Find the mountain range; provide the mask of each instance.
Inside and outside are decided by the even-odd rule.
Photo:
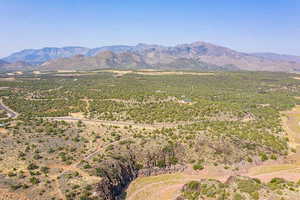
[[[43,48],[44,49],[28,49],[17,52],[0,60],[0,71],[19,70],[87,70],[91,70],[105,68],[131,68],[140,69],[144,68],[155,69],[182,69],[205,70],[239,70],[262,71],[273,71],[296,72],[300,71],[300,57],[298,56],[276,54],[274,53],[246,53],[240,52],[224,47],[204,42],[196,42],[188,44],[182,44],[174,46],[169,46],[142,44],[138,44],[134,46],[122,45],[106,46],[92,49],[83,47]]]

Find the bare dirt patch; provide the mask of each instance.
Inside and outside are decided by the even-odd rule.
[[[105,72],[109,72],[117,74],[117,76],[122,76],[126,74],[132,74],[149,75],[214,75],[214,73],[210,73],[208,72],[204,73],[200,72],[192,72],[174,71],[155,71],[151,70],[135,71],[130,70],[126,71],[118,70],[102,70]]]
[[[283,114],[282,121],[283,128],[284,128],[288,135],[289,140],[289,144],[293,147],[296,148],[300,146],[300,106],[297,106],[292,109],[292,110],[281,113]]]
[[[0,78],[0,81],[16,81],[16,78],[12,77],[8,78]]]
[[[0,128],[0,134],[7,134],[8,132],[8,130],[4,128]]]
[[[74,118],[85,119],[85,117],[83,113],[82,112],[79,112],[75,113],[70,113],[69,115]]]
[[[78,77],[82,76],[86,76],[94,74],[95,73],[60,73],[58,74],[54,74],[54,76],[63,77],[76,77],[74,76]]]

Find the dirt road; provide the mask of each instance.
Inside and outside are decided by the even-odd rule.
[[[8,114],[9,117],[7,118],[17,118],[19,114],[11,109],[5,105],[4,104],[2,99],[0,99],[0,110],[5,110]]]

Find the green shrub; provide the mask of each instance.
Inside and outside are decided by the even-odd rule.
[[[261,160],[264,161],[268,160],[268,157],[265,153],[261,152],[260,155],[259,155]]]
[[[261,185],[256,182],[257,181],[249,180],[239,180],[238,183],[238,189],[243,192],[249,193],[250,194],[254,192],[255,192],[261,188]]]
[[[35,177],[31,177],[30,180],[31,183],[35,185],[35,184],[39,184],[40,182],[40,180],[39,179]]]
[[[273,154],[272,154],[270,158],[270,159],[275,160],[277,160],[277,156]]]
[[[188,183],[187,186],[189,190],[194,190],[195,191],[199,189],[200,185],[201,184],[197,181],[192,181]]]
[[[234,200],[243,200],[244,199],[241,194],[237,193],[235,193],[233,199]]]
[[[204,166],[200,164],[194,164],[193,167],[194,170],[203,170],[204,168]]]
[[[33,163],[30,163],[27,168],[29,170],[34,170],[39,168],[40,167]]]
[[[255,200],[259,200],[259,194],[256,190],[255,192],[253,192],[249,195]]]
[[[157,166],[160,168],[162,168],[166,167],[166,164],[164,160],[160,160],[157,162]]]

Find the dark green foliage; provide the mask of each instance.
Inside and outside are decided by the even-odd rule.
[[[27,168],[29,170],[34,170],[39,168],[40,167],[33,163],[30,163]]]
[[[157,162],[157,166],[160,168],[162,168],[166,167],[166,164],[164,160],[160,160]]]
[[[200,164],[194,164],[193,167],[194,170],[201,170],[205,168]]]
[[[31,177],[30,180],[30,182],[34,185],[41,183],[40,182],[40,180],[39,179],[35,177]]]

